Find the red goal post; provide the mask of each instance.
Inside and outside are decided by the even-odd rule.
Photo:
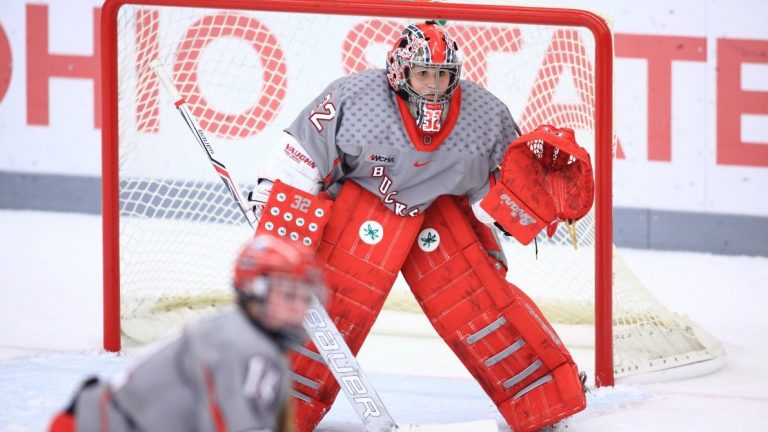
[[[594,38],[594,113],[596,197],[594,234],[595,338],[595,379],[598,386],[612,385],[614,381],[613,369],[612,318],[612,196],[613,118],[612,88],[613,76],[613,44],[611,31],[602,18],[587,11],[568,9],[488,5],[470,5],[454,3],[431,3],[396,1],[375,1],[337,2],[301,0],[262,0],[256,1],[234,0],[149,0],[139,1],[107,0],[102,10],[102,41],[103,113],[102,148],[104,260],[104,348],[110,351],[121,350],[121,211],[121,182],[120,169],[121,149],[119,85],[122,71],[118,70],[119,11],[125,6],[200,8],[212,8],[236,11],[259,11],[301,14],[348,15],[402,19],[437,19],[452,22],[483,22],[501,24],[534,24],[582,28],[588,30]],[[188,145],[191,152],[200,152],[193,148],[194,143]],[[186,136],[179,136],[178,140],[186,140]],[[190,105],[194,105],[194,99],[190,98]],[[268,123],[272,118],[262,118]]]

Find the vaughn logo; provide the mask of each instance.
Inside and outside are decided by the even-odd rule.
[[[314,169],[316,167],[316,163],[307,155],[300,150],[294,147],[291,144],[287,143],[284,149],[285,154],[295,161],[301,164],[304,164]]]
[[[510,208],[512,215],[518,217],[521,225],[525,226],[530,225],[536,223],[536,219],[532,217],[527,213],[514,201],[505,193],[500,194],[500,200],[506,205]]]
[[[375,154],[371,154],[368,156],[368,160],[375,163],[387,165],[392,165],[396,162],[394,161],[396,160],[394,156],[386,155]]]

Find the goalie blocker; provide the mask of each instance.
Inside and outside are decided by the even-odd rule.
[[[269,198],[265,204],[256,232],[260,234],[269,234],[299,242],[313,249],[317,248],[323,229],[329,218],[332,201],[322,197],[314,195],[276,180],[273,185]]]
[[[352,182],[346,182],[330,210],[326,220],[317,221],[322,233],[315,231],[309,236],[320,235],[317,253],[326,264],[326,275],[329,287],[327,310],[355,356],[378,315],[399,271],[401,271],[431,323],[494,402],[505,419],[515,431],[536,430],[554,423],[583,409],[586,403],[578,371],[569,353],[534,303],[519,289],[506,281],[478,236],[481,225],[473,225],[466,209],[455,197],[441,196],[424,214],[414,218],[396,216],[384,206],[378,198]],[[297,398],[296,423],[299,431],[310,431],[317,425],[336,397],[339,387],[314,345],[309,343],[292,356],[294,394]],[[279,193],[292,197],[291,186],[276,184],[264,210],[267,217],[277,205],[283,215],[290,206],[291,200],[276,200]],[[259,231],[266,230],[267,218],[260,225]],[[327,205],[320,197],[305,196]],[[300,240],[305,233],[297,232]]]

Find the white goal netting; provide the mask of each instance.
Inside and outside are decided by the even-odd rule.
[[[333,79],[363,70],[383,67],[385,54],[403,27],[414,19],[346,15],[308,14],[216,9],[215,1],[210,8],[122,5],[118,15],[118,141],[119,227],[121,326],[124,336],[141,341],[154,339],[193,316],[230,302],[230,266],[239,247],[252,233],[245,221],[150,69],[149,62],[157,58],[165,66],[209,137],[216,142],[220,160],[225,163],[243,191],[248,191],[267,148],[274,143],[295,115]],[[593,63],[595,44],[591,33],[583,28],[451,20],[445,26],[459,43],[464,56],[463,78],[480,83],[504,101],[525,132],[545,123],[576,129],[579,144],[595,152],[595,81]],[[613,297],[614,371],[617,377],[705,361],[723,353],[719,342],[661,304],[614,253]],[[591,340],[594,333],[595,217],[593,213],[578,223],[578,249],[574,248],[563,226],[553,239],[538,238],[539,253],[509,241],[505,245],[510,264],[509,279],[530,294],[552,322],[574,335],[569,345]],[[386,303],[387,310],[421,314],[405,285],[398,283]]]

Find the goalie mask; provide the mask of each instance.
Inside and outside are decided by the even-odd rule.
[[[432,116],[436,112],[443,118],[453,94],[459,84],[462,64],[457,44],[442,27],[431,20],[424,23],[406,27],[387,56],[387,75],[389,84],[399,97],[407,101],[419,128],[423,127],[428,111]]]
[[[301,323],[314,295],[322,301],[324,297],[324,284],[321,267],[316,261],[310,249],[300,244],[290,242],[268,235],[258,235],[245,245],[237,258],[234,275],[234,286],[239,303],[253,323],[273,337],[283,348],[300,342],[306,337]]]

